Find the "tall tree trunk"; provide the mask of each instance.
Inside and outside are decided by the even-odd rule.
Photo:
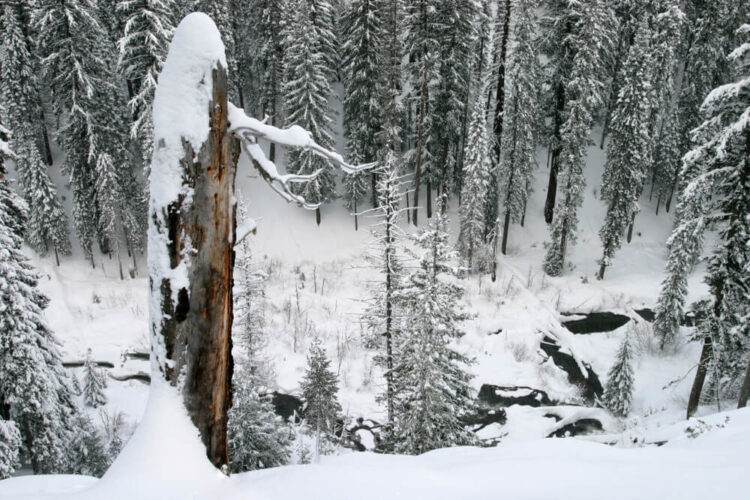
[[[738,408],[744,408],[747,404],[748,398],[750,395],[750,357],[748,357],[748,365],[740,391],[738,401]]]
[[[712,342],[710,336],[705,336],[704,342],[700,357],[699,363],[696,371],[696,375],[690,393],[687,409],[687,417],[688,419],[693,416],[698,407],[708,368],[708,364],[712,355]]]
[[[319,227],[321,223],[321,211],[319,206],[315,211],[316,219],[316,223]]]
[[[227,135],[227,70],[218,63],[212,72],[213,88],[212,101],[208,107],[210,131],[207,139],[198,151],[194,151],[190,143],[184,140],[184,156],[181,161],[183,186],[191,188],[191,198],[180,195],[165,207],[151,207],[151,231],[156,233],[168,248],[148,250],[157,255],[166,251],[171,270],[152,269],[152,293],[160,297],[162,317],[152,318],[155,341],[164,345],[166,359],[159,362],[160,372],[169,384],[180,388],[187,413],[198,430],[209,460],[218,468],[228,466],[227,413],[231,405],[232,354],[231,328],[233,320],[232,295],[236,217],[234,190],[239,142]],[[170,274],[178,267],[186,274],[187,282],[174,282]],[[180,285],[177,291],[171,287]]]
[[[427,196],[426,205],[426,210],[428,219],[432,218],[432,208],[433,210],[432,201],[432,184],[430,180],[427,180],[426,185],[426,198]]]
[[[417,152],[414,189],[414,201],[412,221],[416,227],[418,224],[418,215],[419,195],[421,176],[424,142],[424,137],[425,133],[424,126],[428,94],[427,80],[429,65],[426,57],[424,61],[419,110],[417,141]]]
[[[554,140],[551,146],[552,150],[550,156],[550,171],[544,210],[545,223],[550,224],[553,218],[557,187],[557,178],[559,167],[559,148],[561,129],[563,122],[563,114],[565,103],[564,87],[559,84],[555,91],[555,98],[556,106],[553,118],[554,130]]]

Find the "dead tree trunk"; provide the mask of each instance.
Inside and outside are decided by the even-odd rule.
[[[176,281],[164,276],[152,276],[152,293],[160,294],[161,323],[152,325],[157,341],[163,341],[167,362],[160,364],[163,377],[173,386],[179,385],[187,412],[200,433],[209,459],[218,469],[228,465],[227,413],[231,405],[232,358],[231,354],[232,296],[236,216],[233,197],[239,142],[227,135],[227,70],[218,63],[211,75],[213,86],[212,99],[208,107],[209,136],[197,152],[183,139],[184,155],[180,162],[182,170],[182,186],[191,192],[191,196],[180,195],[165,208],[151,206],[152,229],[162,236],[171,270],[179,269],[186,274],[187,281]]]

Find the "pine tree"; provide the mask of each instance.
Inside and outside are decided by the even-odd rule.
[[[27,230],[28,239],[33,248],[43,255],[52,249],[57,257],[58,253],[69,254],[71,250],[68,235],[67,220],[39,148],[44,126],[39,119],[43,114],[38,89],[37,72],[28,37],[29,27],[24,21],[24,7],[21,1],[4,2],[0,23],[5,34],[4,47],[0,76],[2,87],[2,98],[5,107],[4,120],[14,132],[11,141],[11,147],[16,153],[15,159],[26,202],[35,208],[29,214],[30,218]]]
[[[118,65],[122,73],[128,80],[131,87],[131,97],[128,104],[134,117],[130,132],[132,137],[137,139],[141,145],[143,164],[149,166],[153,149],[153,128],[152,105],[157,80],[163,64],[174,27],[175,6],[173,0],[119,0],[117,7],[118,14],[126,17],[123,36],[118,41],[119,54]]]
[[[308,20],[314,33],[314,38],[316,41],[316,50],[320,55],[325,77],[328,82],[335,81],[340,58],[338,42],[334,25],[336,20],[336,15],[331,0],[299,0],[302,4],[306,4],[306,8],[308,13]]]
[[[537,165],[535,156],[536,140],[539,127],[539,106],[540,80],[541,76],[534,34],[535,26],[534,2],[522,0],[516,3],[513,32],[514,44],[510,52],[505,77],[507,84],[503,114],[504,123],[501,146],[502,155],[497,174],[500,192],[500,201],[504,217],[501,252],[506,253],[510,222],[517,223],[522,220],[531,188],[533,173]],[[492,224],[496,221],[487,220],[487,224]]]
[[[400,152],[402,140],[402,123],[404,115],[404,110],[401,98],[403,73],[402,62],[404,49],[402,33],[403,29],[403,9],[402,0],[382,0],[381,9],[383,40],[381,44],[381,68],[382,82],[379,95],[381,122],[380,136],[378,140],[379,144],[396,152]],[[380,159],[385,160],[385,152],[380,152]],[[373,206],[377,205],[377,200],[373,200]]]
[[[92,358],[91,354],[91,349],[88,348],[84,365],[84,382],[83,393],[85,404],[90,407],[96,408],[107,403],[107,398],[103,390],[107,387],[105,375],[99,370]]]
[[[469,318],[460,305],[463,291],[452,279],[456,270],[450,267],[457,254],[449,248],[445,214],[438,214],[429,227],[418,234],[414,240],[421,250],[418,267],[408,278],[407,282],[397,295],[397,302],[403,314],[403,329],[395,341],[394,358],[395,408],[393,440],[398,453],[419,454],[437,448],[473,443],[473,435],[462,425],[461,416],[471,405],[470,373],[466,370],[470,360],[456,350],[453,345],[463,334],[459,323]]]
[[[256,23],[252,31],[254,45],[257,55],[254,62],[258,87],[257,94],[260,103],[259,116],[269,116],[269,122],[276,127],[281,123],[280,103],[281,95],[281,88],[284,77],[284,51],[285,13],[283,0],[258,0],[255,4],[255,8],[258,15],[253,17]],[[269,156],[270,161],[275,161],[275,144],[271,142]]]
[[[331,118],[327,100],[330,93],[325,56],[320,50],[321,42],[311,19],[312,12],[307,1],[302,1],[296,13],[287,36],[284,91],[287,123],[298,125],[311,132],[313,139],[327,149],[332,143],[330,132]],[[295,174],[312,174],[320,170],[320,174],[312,181],[298,185],[298,193],[311,203],[325,203],[334,197],[335,181],[332,170],[328,162],[312,152],[295,150],[289,153],[287,170]],[[316,211],[316,222],[320,224],[321,213],[319,207]]]
[[[367,163],[375,161],[382,146],[379,143],[382,124],[379,94],[383,79],[381,72],[383,52],[381,45],[384,37],[381,16],[382,0],[355,0],[349,8],[343,20],[345,41],[342,49],[345,86],[344,113],[344,129],[347,140],[350,159],[355,164]],[[357,213],[361,201],[367,193],[368,185],[368,172],[349,174],[346,178],[346,207],[355,212],[355,230],[358,225]],[[375,190],[376,174],[371,172],[373,199],[376,195]]]
[[[708,371],[720,397],[736,397],[744,376],[750,351],[750,326],[744,319],[750,315],[750,289],[747,278],[747,270],[750,265],[750,193],[750,88],[750,24],[745,24],[739,31],[742,44],[728,56],[735,65],[733,82],[718,87],[709,94],[700,109],[705,121],[692,133],[698,146],[685,156],[685,169],[700,172],[687,186],[682,196],[683,203],[704,190],[710,194],[699,216],[718,227],[720,238],[709,260],[706,280],[711,292],[709,316],[701,325],[700,332],[705,344],[689,401],[688,416],[696,409],[702,389],[703,381]],[[712,370],[707,366],[710,360]]]
[[[376,253],[369,258],[381,273],[383,279],[373,286],[371,303],[363,315],[363,319],[371,334],[367,346],[378,351],[374,362],[383,369],[386,384],[385,392],[380,398],[386,405],[388,425],[392,424],[394,411],[393,351],[394,339],[399,330],[399,319],[395,297],[403,279],[403,266],[399,258],[400,240],[403,235],[399,227],[400,213],[398,202],[402,182],[398,176],[394,151],[388,151],[385,163],[380,171],[377,190],[379,198],[378,207],[373,211],[379,220],[373,231],[376,242]]]
[[[630,342],[629,337],[626,335],[618,350],[615,362],[608,373],[608,377],[603,396],[603,402],[606,408],[616,415],[625,417],[630,413],[634,380],[633,376],[632,357]]]
[[[578,219],[578,209],[582,202],[585,183],[583,172],[590,132],[597,109],[602,102],[603,82],[601,70],[603,58],[611,44],[612,13],[609,6],[600,0],[587,0],[579,2],[570,2],[568,6],[570,18],[574,20],[575,27],[567,42],[577,48],[564,89],[564,122],[560,129],[557,158],[559,182],[562,198],[556,210],[557,214],[552,225],[544,265],[545,272],[551,276],[560,276],[563,271],[568,245],[575,242]]]
[[[451,186],[453,179],[462,177],[455,173],[464,123],[465,109],[472,80],[472,74],[474,25],[478,12],[478,6],[475,0],[456,0],[449,2],[439,2],[436,13],[437,39],[439,46],[437,65],[438,83],[434,91],[434,99],[431,110],[432,118],[431,122],[432,129],[427,132],[434,137],[430,144],[433,149],[432,155],[435,160],[424,172],[427,192],[426,208],[428,218],[432,216],[432,188],[436,187],[441,191],[452,191],[459,192],[460,188]],[[484,88],[481,95],[486,95]],[[486,76],[479,76],[488,80]]]
[[[15,154],[11,150],[8,142],[12,134],[8,129],[0,125],[0,204],[0,208],[6,215],[6,224],[12,234],[21,237],[24,235],[27,225],[28,217],[28,206],[22,198],[15,193],[11,188],[8,179],[6,178],[7,172],[5,165],[5,160],[14,158]]]
[[[610,266],[614,254],[621,246],[622,238],[626,229],[632,222],[638,210],[638,201],[651,160],[651,142],[649,130],[649,122],[652,110],[656,107],[655,97],[649,78],[649,71],[651,60],[649,56],[649,34],[647,21],[642,21],[635,34],[635,41],[631,46],[622,71],[623,79],[612,116],[611,137],[607,147],[607,160],[601,186],[601,198],[608,204],[604,224],[599,232],[603,247],[603,254],[597,279],[603,279],[606,267]]]
[[[13,420],[22,436],[26,453],[30,458],[34,471],[48,473],[65,471],[67,447],[70,438],[71,420],[74,409],[66,376],[57,347],[57,342],[43,320],[43,311],[48,301],[36,288],[38,276],[20,251],[22,240],[11,228],[10,220],[13,216],[5,210],[6,202],[0,203],[0,304],[4,304],[0,311],[0,410],[3,418]],[[0,193],[8,193],[6,187]]]
[[[14,421],[10,421],[0,418],[0,480],[6,479],[12,476],[21,466],[20,457],[20,452],[22,445],[21,435]]]
[[[308,424],[315,430],[316,448],[316,458],[320,453],[323,439],[331,439],[334,435],[335,430],[341,410],[337,395],[338,391],[338,382],[337,375],[331,371],[329,360],[319,338],[315,338],[312,343],[308,352],[307,365],[304,377],[300,384],[303,398],[305,402],[305,418]]]
[[[440,1],[435,0],[420,0],[407,3],[404,10],[405,49],[409,62],[406,68],[406,73],[412,90],[407,97],[410,120],[413,112],[416,116],[416,130],[409,131],[415,146],[410,153],[411,160],[414,164],[414,201],[412,219],[413,224],[418,226],[419,199],[423,174],[434,170],[433,145],[435,138],[432,125],[434,97],[434,82],[439,80],[439,68],[440,40],[439,35],[441,31],[438,14]]]
[[[69,473],[89,476],[100,477],[105,473],[111,462],[111,458],[106,449],[102,435],[88,416],[83,413],[78,413],[73,420],[73,438],[70,444],[67,468]]]
[[[663,201],[666,201],[670,195],[675,183],[676,176],[679,171],[681,153],[680,148],[679,120],[678,109],[676,105],[672,105],[667,116],[662,125],[661,132],[654,148],[654,187],[657,192],[657,203],[656,214],[658,215],[659,209]]]
[[[462,255],[470,269],[475,264],[484,244],[485,210],[492,163],[489,154],[489,134],[486,121],[487,109],[485,94],[487,79],[486,72],[475,92],[470,124],[464,152],[464,180],[461,198],[463,202],[461,208],[461,225],[459,243]]]
[[[260,395],[256,379],[244,371],[239,371],[233,378],[233,405],[229,412],[228,436],[232,471],[239,472],[279,466],[289,462],[292,438],[291,430],[280,421],[280,417],[276,416],[268,395]]]

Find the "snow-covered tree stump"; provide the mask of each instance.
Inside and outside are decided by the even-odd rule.
[[[282,130],[250,117],[227,101],[227,66],[224,46],[215,24],[206,14],[194,13],[187,16],[176,29],[155,93],[154,104],[154,152],[151,166],[148,247],[152,376],[152,391],[167,384],[177,391],[206,448],[207,457],[217,468],[228,466],[227,422],[231,399],[232,358],[231,354],[232,296],[234,245],[255,228],[254,222],[248,220],[237,228],[234,190],[237,162],[241,146],[262,178],[284,199],[310,209],[318,209],[290,188],[292,184],[313,182],[322,170],[306,175],[281,175],[258,144],[258,139],[310,152],[340,166],[346,173],[356,173],[372,166],[350,167],[339,154],[325,149],[314,141],[310,132],[297,126]]]
[[[223,44],[214,24],[206,15],[195,14],[185,19],[176,32],[156,91],[155,104],[155,151],[152,165],[149,240],[149,267],[151,286],[152,357],[159,373],[170,385],[179,387],[188,414],[199,431],[210,461],[218,468],[228,464],[227,413],[231,403],[231,375],[232,277],[234,262],[235,221],[234,184],[240,144],[228,134],[227,70]]]

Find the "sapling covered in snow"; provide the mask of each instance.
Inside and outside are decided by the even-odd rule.
[[[461,193],[462,204],[461,209],[461,227],[459,241],[462,256],[468,267],[474,266],[485,242],[485,214],[487,195],[490,184],[490,171],[492,167],[492,163],[489,152],[489,132],[487,126],[487,118],[486,92],[489,74],[489,62],[486,66],[487,70],[482,74],[474,92],[470,124],[464,151],[464,180]]]
[[[103,405],[107,403],[107,398],[103,390],[107,387],[106,377],[104,373],[98,368],[92,357],[91,349],[88,349],[84,365],[84,381],[83,394],[86,405],[95,408]]]
[[[73,420],[73,438],[70,444],[69,454],[70,458],[68,468],[70,473],[91,476],[101,477],[110,465],[112,458],[107,449],[101,434],[89,417],[82,413],[78,413]]]
[[[341,413],[341,408],[338,398],[338,377],[331,369],[330,362],[319,338],[314,338],[309,349],[305,374],[300,384],[305,405],[305,420],[315,433],[315,454],[316,460],[325,445],[324,440],[329,441],[333,439],[339,417]]]
[[[633,356],[630,338],[627,333],[618,350],[615,361],[609,372],[603,396],[603,402],[606,408],[616,415],[623,417],[627,416],[630,412],[633,390],[634,377],[633,370]]]
[[[403,326],[394,342],[394,385],[395,403],[393,440],[395,450],[400,453],[420,454],[433,449],[473,443],[473,434],[463,426],[461,417],[472,404],[470,381],[471,375],[468,370],[469,358],[455,349],[454,342],[464,335],[460,323],[469,317],[460,303],[464,290],[454,282],[457,269],[452,266],[457,256],[450,248],[446,231],[446,215],[440,214],[414,239],[420,249],[418,267],[397,292],[396,298],[403,315]]]

